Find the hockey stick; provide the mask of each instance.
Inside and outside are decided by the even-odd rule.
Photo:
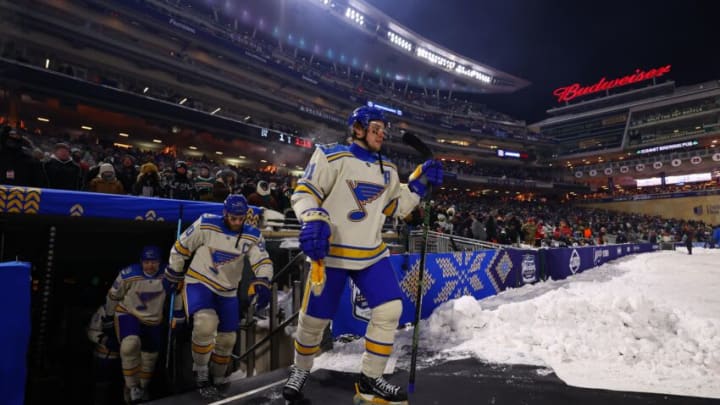
[[[173,339],[173,329],[174,312],[175,298],[177,294],[177,291],[172,291],[170,295],[168,321],[168,329],[166,347],[165,371],[171,386],[171,391],[174,391],[176,379],[176,374],[177,368],[175,363],[173,360],[173,370],[170,369],[170,361],[171,357],[175,359]],[[180,203],[176,234],[176,241],[180,236],[182,227],[183,205]]]
[[[424,212],[422,242],[418,275],[416,298],[415,302],[416,306],[411,355],[411,362],[408,389],[409,394],[414,392],[419,341],[419,323],[421,319],[423,291],[423,281],[425,269],[428,233],[430,222],[430,196],[432,193],[432,184],[427,184],[427,191],[423,200]],[[425,160],[433,158],[433,153],[425,143],[411,133],[405,132],[403,135],[403,142],[417,151]]]

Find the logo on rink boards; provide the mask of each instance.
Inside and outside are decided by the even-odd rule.
[[[523,281],[523,283],[533,283],[537,281],[536,270],[535,255],[527,254],[523,256],[521,266],[521,270]]]
[[[573,248],[569,261],[569,267],[570,271],[574,274],[580,269],[581,263],[581,259],[579,254],[577,250]]]

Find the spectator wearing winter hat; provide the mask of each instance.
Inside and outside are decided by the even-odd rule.
[[[256,187],[256,191],[249,195],[248,200],[249,204],[270,209],[277,211],[278,207],[277,202],[273,196],[271,195],[271,191],[267,182],[263,180],[258,182]]]
[[[168,198],[183,200],[197,200],[197,193],[194,185],[188,176],[188,165],[183,161],[177,161],[175,165],[174,173],[170,176],[168,178],[165,189],[165,196]]]
[[[160,184],[160,178],[157,166],[153,163],[146,163],[141,166],[139,174],[136,181],[133,185],[131,194],[148,197],[160,197],[162,192]]]
[[[23,150],[23,146],[26,142],[25,138],[13,128],[6,126],[0,129],[0,184],[34,187],[39,187],[43,185],[42,175],[40,162],[29,155]]]
[[[55,145],[54,152],[50,159],[43,164],[43,172],[45,176],[46,184],[47,188],[70,190],[78,191],[82,189],[83,181],[83,174],[82,170],[78,164],[72,160],[70,153],[70,147],[65,143],[59,143]]]
[[[218,172],[215,179],[215,183],[213,185],[213,201],[219,202],[223,202],[228,195],[235,193],[237,186],[236,182],[237,178],[237,174],[232,170],[226,169]]]
[[[110,194],[125,194],[125,190],[121,182],[116,178],[114,169],[112,165],[108,163],[102,163],[99,167],[98,175],[89,182],[89,191]]]
[[[194,180],[194,185],[200,201],[213,201],[213,187],[215,179],[210,173],[209,167],[205,164],[200,164],[198,168],[198,173]]]
[[[138,171],[135,165],[135,160],[133,156],[129,155],[126,155],[122,157],[120,164],[116,169],[116,176],[118,180],[122,183],[124,189],[128,192],[130,192],[134,183],[136,182],[138,175]]]

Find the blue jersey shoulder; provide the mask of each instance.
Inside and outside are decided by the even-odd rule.
[[[249,235],[253,237],[258,238],[261,236],[261,230],[256,227],[250,224],[245,223],[243,227],[243,234],[245,235]]]
[[[121,277],[124,279],[126,279],[138,276],[143,276],[144,272],[143,274],[142,268],[140,264],[133,264],[122,269],[120,273]]]
[[[336,143],[334,144],[318,145],[318,149],[319,147],[327,157],[328,156],[336,154],[345,152],[349,152],[349,147],[346,145],[338,144]]]

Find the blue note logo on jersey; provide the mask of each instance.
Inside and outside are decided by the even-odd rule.
[[[240,254],[219,250],[210,248],[210,252],[211,258],[213,262],[213,267],[218,267],[233,261],[237,259],[240,255]]]
[[[164,291],[152,291],[150,292],[137,292],[137,296],[142,304],[141,304],[136,307],[138,311],[142,311],[147,310],[147,305],[152,301],[159,297],[160,295],[164,295]]]
[[[365,208],[366,205],[371,203],[379,198],[385,190],[385,186],[373,183],[357,181],[347,180],[347,184],[351,190],[352,194],[359,209],[355,210],[349,212],[348,217],[350,220],[355,222],[362,221],[367,215]]]

